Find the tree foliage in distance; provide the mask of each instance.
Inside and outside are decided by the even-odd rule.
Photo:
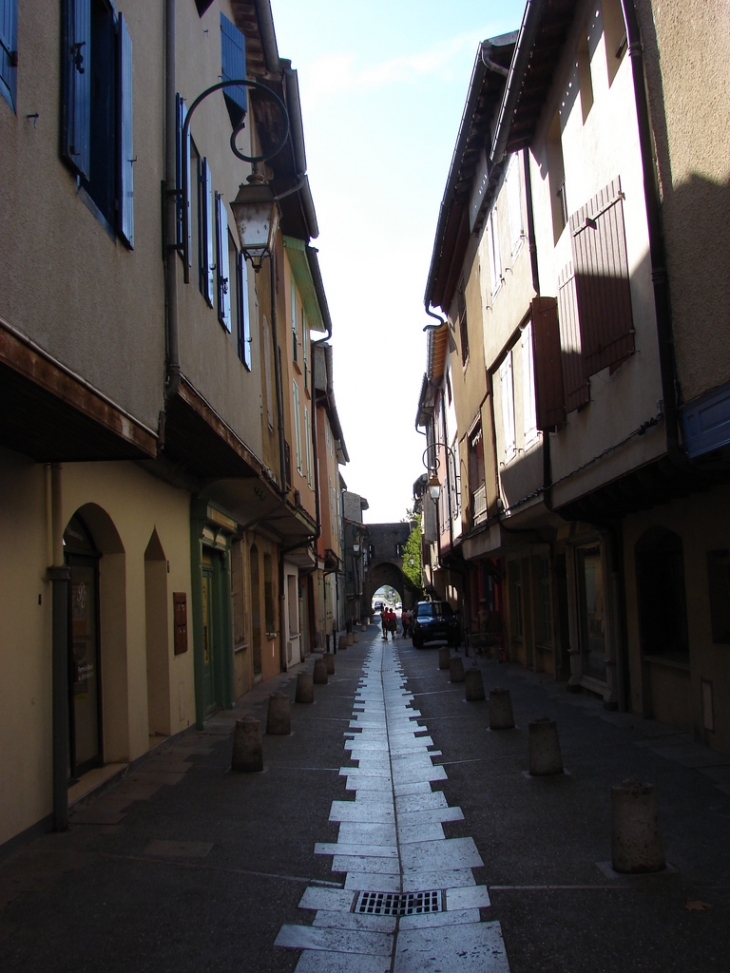
[[[421,514],[415,514],[410,519],[414,524],[404,548],[403,559],[403,574],[412,587],[421,593],[422,589],[421,548]]]

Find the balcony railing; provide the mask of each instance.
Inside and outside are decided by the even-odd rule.
[[[487,515],[487,507],[486,486],[483,484],[472,493],[472,516],[473,524],[477,524],[486,519]]]

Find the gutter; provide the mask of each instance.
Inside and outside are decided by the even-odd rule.
[[[277,74],[280,68],[280,61],[270,0],[254,0],[254,3],[264,57],[267,69],[272,74]]]
[[[643,49],[634,0],[621,0],[632,70],[642,164],[644,191],[649,238],[652,280],[655,304],[660,370],[664,408],[668,458],[674,465],[685,465],[686,459],[679,443],[676,379],[672,331],[669,287],[661,212],[661,203],[654,164],[652,135],[644,70]]]
[[[297,71],[291,67],[291,62],[287,61],[283,63],[282,75],[284,86],[285,99],[290,119],[290,135],[297,179],[302,179],[299,195],[300,202],[310,237],[316,239],[319,235],[319,230],[317,218],[308,178],[306,174],[307,168],[300,97]]]
[[[315,247],[306,246],[305,251],[321,315],[326,328],[326,335],[322,338],[314,340],[310,344],[316,345],[331,339],[333,327],[323,283],[318,257],[318,251]]]

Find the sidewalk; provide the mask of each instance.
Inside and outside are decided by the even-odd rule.
[[[473,868],[474,882],[487,885],[491,905],[478,910],[482,923],[500,923],[511,973],[730,973],[730,762],[663,726],[630,715],[605,712],[598,700],[566,693],[563,685],[514,667],[480,660],[486,690],[505,685],[511,692],[517,727],[509,731],[488,732],[488,703],[465,703],[463,684],[450,684],[448,672],[437,669],[437,648],[413,649],[408,639],[395,642],[412,705],[433,742],[432,761],[448,776],[431,784],[464,819],[442,821],[445,838],[472,839],[485,865]],[[349,764],[345,743],[368,648],[383,643],[374,625],[359,643],[336,655],[336,673],[327,686],[315,687],[315,705],[292,705],[292,736],[264,737],[265,771],[244,776],[229,772],[234,720],[249,711],[265,722],[268,693],[294,690],[298,668],[256,687],[233,711],[217,715],[204,730],[177,738],[107,791],[73,811],[69,833],[44,836],[0,865],[0,968],[5,973],[33,968],[49,971],[110,971],[291,973],[300,961],[300,949],[273,946],[283,928],[309,926],[316,916],[298,905],[313,889],[344,889],[348,875],[333,871],[330,854],[315,854],[315,845],[336,845],[343,826],[330,818],[334,801],[352,801],[340,768]],[[654,876],[610,878],[610,786],[633,774],[656,785],[669,872]],[[544,715],[557,720],[567,776],[547,779],[527,778],[527,723]],[[350,955],[353,970],[363,967],[357,955]]]

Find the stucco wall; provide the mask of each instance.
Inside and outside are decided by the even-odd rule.
[[[687,402],[730,379],[730,340],[728,333],[730,298],[730,261],[726,239],[730,222],[730,162],[725,135],[730,124],[730,80],[727,69],[730,56],[727,3],[686,0],[679,4],[670,0],[638,0],[639,12],[663,205],[676,359],[681,391]]]
[[[59,157],[60,134],[61,38],[59,4],[50,0],[19,4],[18,41],[17,114],[0,97],[0,161],[3,184],[0,196],[0,262],[4,280],[0,295],[0,316],[154,431],[162,405],[165,349],[163,267],[160,257],[160,185],[163,177],[164,95],[163,57],[164,53],[163,6],[142,0],[122,0],[116,5],[126,18],[133,45],[134,180],[135,250],[130,252],[119,238],[113,239],[84,202],[75,177]]]

